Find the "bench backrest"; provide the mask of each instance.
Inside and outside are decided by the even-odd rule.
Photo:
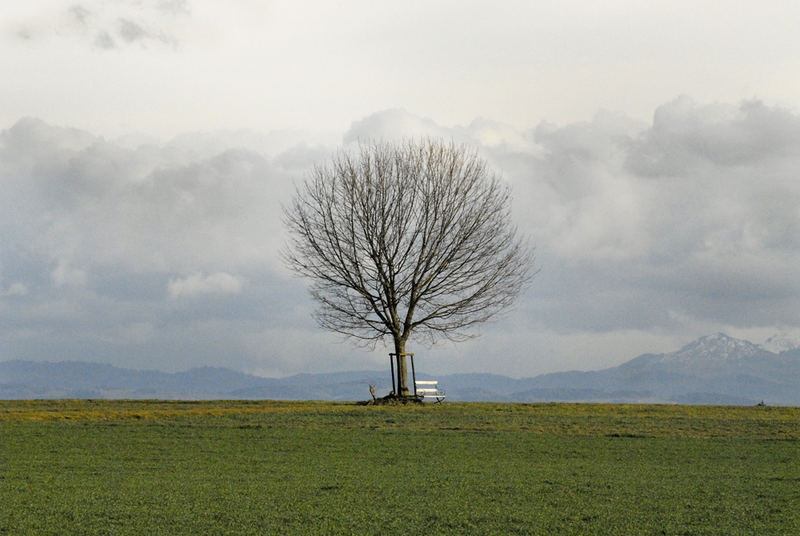
[[[419,380],[415,382],[415,391],[418,396],[425,397],[430,397],[443,398],[444,396],[439,390],[438,385],[438,381],[434,380]]]

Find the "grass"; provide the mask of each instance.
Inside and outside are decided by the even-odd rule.
[[[258,402],[86,401],[0,401],[0,534],[165,534],[568,534],[726,534],[799,534],[800,525],[800,408],[559,404],[458,404],[394,407],[315,402]]]

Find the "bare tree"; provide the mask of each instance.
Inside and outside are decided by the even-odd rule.
[[[510,193],[474,150],[436,140],[363,144],[356,153],[338,152],[328,164],[317,166],[284,209],[284,220],[291,239],[282,254],[289,268],[311,280],[310,294],[320,305],[314,316],[321,326],[371,345],[390,336],[397,361],[399,397],[409,396],[405,347],[411,333],[425,337],[431,344],[441,338],[460,340],[468,336],[469,327],[488,320],[511,304],[532,275],[533,255],[510,222]]]

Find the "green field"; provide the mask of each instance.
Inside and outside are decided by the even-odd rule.
[[[800,535],[800,408],[661,406],[632,405],[447,403],[436,405],[395,407],[315,402],[0,401],[0,535],[332,534],[553,534]]]

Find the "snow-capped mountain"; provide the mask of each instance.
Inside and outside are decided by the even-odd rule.
[[[701,377],[706,377],[710,375],[740,373],[757,371],[763,361],[770,361],[775,355],[759,346],[748,341],[731,337],[721,333],[710,335],[702,337],[688,344],[676,352],[647,356],[647,359],[638,358],[623,366],[630,365],[637,362],[641,365],[647,364],[650,369],[658,368],[677,373]]]
[[[536,387],[522,399],[529,401],[539,400],[541,395],[555,390],[568,391],[584,399],[594,400],[737,404],[749,404],[759,402],[800,405],[800,349],[777,354],[766,350],[748,341],[718,333],[697,339],[674,352],[659,354],[644,354],[617,367],[591,372],[568,372],[543,375],[530,380]]]
[[[700,360],[725,361],[729,362],[746,360],[758,356],[763,356],[765,350],[749,341],[730,337],[723,333],[718,333],[702,337],[688,344],[676,352],[664,355],[662,362],[692,362],[696,363]]]

